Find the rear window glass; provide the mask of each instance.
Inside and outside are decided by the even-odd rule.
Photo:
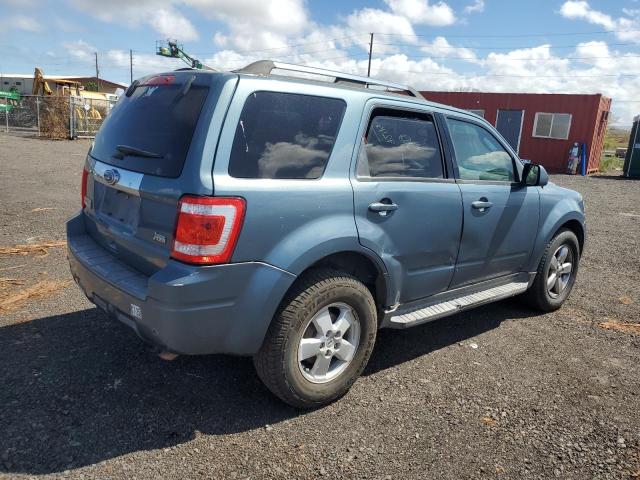
[[[322,176],[334,144],[346,106],[344,101],[331,98],[294,94],[271,92],[255,92],[247,98],[237,125],[230,158],[229,173],[232,177],[245,178],[293,179],[315,179]]]
[[[180,80],[172,76],[165,76],[161,78],[173,77],[173,81],[160,84],[143,85],[153,79],[143,80],[130,96],[123,95],[108,116],[96,136],[91,155],[98,160],[130,170],[166,177],[177,177],[181,173],[196,125],[209,90],[208,86],[196,85],[191,75]]]

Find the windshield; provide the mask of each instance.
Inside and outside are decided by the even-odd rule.
[[[182,170],[196,125],[210,87],[195,84],[193,76],[178,78],[172,74],[143,79],[138,84],[134,83],[120,99],[103,124],[96,137],[91,155],[98,160],[130,170],[166,177],[178,177]]]

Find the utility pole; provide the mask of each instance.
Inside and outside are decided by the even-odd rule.
[[[133,58],[132,51],[130,48],[130,83],[133,83]]]
[[[368,66],[367,77],[370,77],[371,65],[372,56],[373,42],[374,33],[370,33],[370,39],[368,63]]]
[[[100,80],[99,73],[98,58],[98,54],[97,52],[93,52],[95,53],[95,68],[96,72],[97,88],[98,93],[100,90]]]

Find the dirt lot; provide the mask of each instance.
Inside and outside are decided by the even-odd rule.
[[[412,478],[640,478],[640,332],[611,330],[598,325],[605,322],[640,324],[640,182],[610,177],[574,178],[556,175],[552,181],[581,191],[586,201],[589,237],[577,284],[567,305],[555,314],[539,315],[511,300],[405,331],[382,331],[367,371],[343,400],[318,411],[301,413],[280,403],[259,383],[250,360],[218,356],[182,357],[169,364],[152,355],[130,330],[98,312],[69,280],[64,248],[53,247],[24,255],[0,254],[0,438],[0,478],[39,475],[102,478]],[[81,167],[88,142],[51,142],[0,135],[0,247],[64,240],[64,220],[78,208]]]

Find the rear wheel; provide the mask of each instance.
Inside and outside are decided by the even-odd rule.
[[[301,408],[313,408],[332,402],[346,393],[361,373],[369,359],[375,340],[377,328],[376,306],[370,291],[356,278],[341,272],[323,269],[310,272],[302,278],[287,297],[273,320],[260,351],[254,358],[254,364],[260,378],[273,393],[290,405]]]
[[[578,239],[572,231],[563,228],[554,236],[547,246],[538,268],[535,279],[531,287],[525,294],[525,298],[533,307],[546,312],[558,309],[568,297],[574,284],[578,269],[580,255]]]

